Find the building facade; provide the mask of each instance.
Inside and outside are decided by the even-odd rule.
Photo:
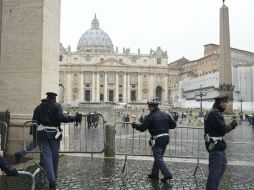
[[[162,50],[159,46],[156,50],[151,49],[148,54],[142,54],[139,48],[136,53],[132,53],[129,48],[123,48],[121,53],[116,46],[115,50],[113,44],[109,36],[100,28],[96,14],[91,24],[91,28],[82,35],[79,41],[78,46],[76,51],[72,51],[70,47],[64,48],[61,44],[60,51],[60,88],[61,99],[66,103],[75,101],[80,102],[118,102],[137,103],[146,102],[148,98],[157,97],[163,103],[167,104],[171,101],[178,99],[178,91],[177,84],[179,73],[178,69],[169,69],[167,51]]]
[[[200,98],[197,94],[198,91],[202,90],[207,92],[207,95],[203,97],[203,106],[209,108],[213,101],[213,97],[217,96],[219,93],[219,46],[215,44],[209,44],[205,46],[204,56],[200,59],[192,61],[186,61],[182,64],[181,69],[181,79],[179,82],[179,99],[178,104],[184,107],[199,107],[200,103]],[[243,109],[250,111],[254,111],[254,90],[253,86],[254,82],[254,53],[242,50],[231,48],[231,58],[232,76],[232,80],[234,88],[233,94],[234,106],[235,109],[240,109],[242,103]]]

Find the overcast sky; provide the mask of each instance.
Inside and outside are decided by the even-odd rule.
[[[114,48],[117,46],[122,53],[122,47],[129,47],[132,53],[137,52],[139,47],[142,53],[149,53],[150,48],[155,49],[159,46],[168,51],[169,63],[184,56],[190,60],[197,59],[203,56],[203,45],[210,43],[219,43],[219,10],[222,5],[222,0],[62,0],[61,11],[61,41],[65,47],[71,46],[72,50],[76,50],[79,39],[84,32],[90,29],[95,12],[100,23],[100,28],[108,34],[113,42]],[[254,0],[226,0],[225,4],[229,7],[231,47],[254,52]]]

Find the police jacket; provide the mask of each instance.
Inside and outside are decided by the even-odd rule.
[[[170,115],[162,111],[161,112],[159,108],[155,108],[154,110],[150,112],[147,116],[144,117],[144,120],[142,124],[132,124],[133,128],[134,128],[142,132],[148,129],[148,130],[152,137],[153,136],[160,135],[158,134],[168,133],[169,129],[174,129],[176,126],[176,122],[172,119]]]
[[[231,125],[227,125],[224,119],[224,117],[222,113],[223,111],[219,109],[219,107],[214,104],[212,109],[205,115],[204,122],[204,130],[205,134],[209,134],[209,136],[214,137],[220,137],[224,136],[227,133],[233,129]]]
[[[52,99],[48,99],[47,101],[42,103],[37,107],[36,112],[34,112],[33,120],[36,120],[38,125],[48,126],[55,127],[59,127],[60,130],[61,121],[62,122],[66,123],[75,121],[76,117],[74,116],[70,116],[66,114],[64,114],[62,108],[60,104],[55,101],[57,100]],[[38,132],[38,137],[41,138],[47,137],[50,138],[54,138],[55,134],[56,133],[48,133],[44,131],[42,132]]]

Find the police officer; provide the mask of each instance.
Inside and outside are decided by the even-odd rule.
[[[132,123],[132,127],[139,131],[143,132],[148,129],[148,130],[151,135],[151,137],[149,143],[152,147],[153,154],[154,158],[154,161],[152,171],[148,176],[151,179],[159,179],[159,170],[161,171],[164,177],[160,180],[164,183],[168,181],[166,180],[171,180],[173,177],[171,173],[167,167],[163,159],[164,153],[169,142],[169,129],[174,129],[176,126],[176,122],[172,119],[170,115],[166,113],[161,111],[158,107],[159,102],[154,99],[151,101],[147,102],[150,113],[146,116],[144,117],[144,121],[140,124]]]
[[[205,116],[204,122],[205,142],[206,148],[209,153],[209,172],[206,187],[207,190],[218,190],[219,183],[223,175],[227,165],[227,160],[225,152],[226,147],[226,143],[223,138],[225,134],[229,132],[234,129],[238,125],[235,119],[230,124],[226,124],[223,115],[228,103],[228,96],[219,96],[214,98],[215,102],[212,108]]]
[[[35,108],[32,120],[32,126],[31,124],[30,134],[33,135],[33,139],[32,143],[31,143],[24,148],[18,152],[17,151],[14,155],[17,163],[20,163],[21,158],[25,156],[27,153],[31,151],[35,148],[36,148],[37,144],[37,134],[36,132],[37,122],[35,117],[38,115],[37,111],[38,113],[39,107],[40,107],[42,103],[47,101],[48,100],[44,98],[44,99],[41,100],[41,104],[40,104]]]
[[[11,176],[17,176],[18,174],[18,172],[15,167],[10,164],[0,155],[0,169],[4,171],[6,174],[6,175]]]
[[[38,121],[37,122],[38,126],[37,131],[40,149],[41,151],[41,157],[44,169],[45,169],[49,183],[49,189],[53,190],[56,189],[57,174],[58,166],[59,155],[60,141],[62,137],[61,132],[61,127],[60,129],[61,122],[81,122],[81,115],[73,116],[69,116],[66,114],[64,114],[60,104],[56,103],[56,98],[57,94],[53,92],[47,92],[47,101],[42,103],[39,107],[34,119]]]

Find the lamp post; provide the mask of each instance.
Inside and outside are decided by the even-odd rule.
[[[244,100],[242,96],[241,96],[239,100],[240,102],[240,113],[242,114],[243,113],[242,108],[242,104],[243,100]]]
[[[203,117],[202,105],[202,101],[203,101],[202,97],[207,95],[207,90],[203,90],[199,89],[201,90],[195,92],[196,96],[199,96],[200,98],[200,111],[199,116],[202,117]]]

